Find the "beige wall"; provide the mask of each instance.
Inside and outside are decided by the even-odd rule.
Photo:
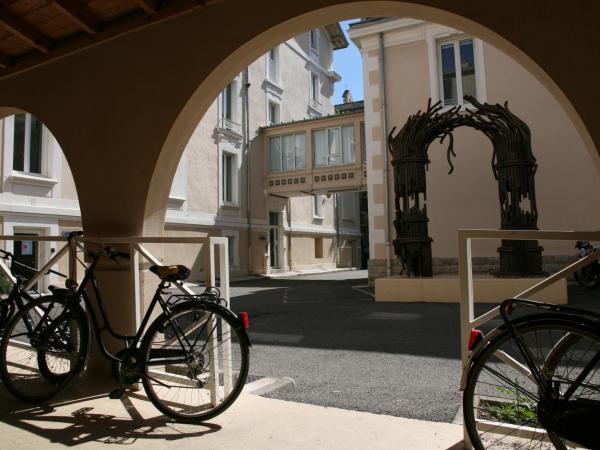
[[[546,88],[518,63],[491,45],[484,43],[483,48],[487,101],[493,103],[509,101],[509,108],[531,127],[533,151],[538,163],[538,171],[535,178],[540,229],[561,229],[594,230],[600,218],[600,207],[594,196],[600,188],[600,181],[592,159],[567,115]],[[457,257],[457,228],[500,228],[498,189],[491,168],[492,145],[480,132],[465,128],[455,131],[454,149],[457,155],[453,160],[455,171],[449,176],[446,150],[447,144],[434,143],[429,150],[430,165],[427,174],[429,233],[433,239],[432,252],[434,257]],[[429,56],[424,25],[415,25],[386,32],[385,64],[388,111],[388,129],[402,126],[410,115],[427,107],[427,98],[436,96],[431,87],[437,85],[437,78],[432,84]],[[365,110],[369,154],[371,159],[370,177],[375,163],[382,159],[379,92],[377,88],[379,77],[376,49],[363,52],[365,83]],[[559,254],[573,254],[572,243],[542,242],[546,255]],[[494,256],[499,242],[476,242],[474,249],[474,256]],[[393,240],[396,235],[393,225],[394,194],[391,168],[389,189],[391,212],[389,219]],[[371,244],[383,249],[383,232],[371,238]],[[383,188],[374,191],[378,204],[383,204]],[[380,251],[375,258],[385,258],[385,253]],[[386,222],[374,221],[382,228]]]
[[[336,262],[334,238],[322,236],[295,236],[292,240],[292,251],[294,262],[294,268],[299,269],[313,265],[328,265],[334,267]],[[315,254],[315,239],[322,239],[323,251],[323,258],[317,258]]]

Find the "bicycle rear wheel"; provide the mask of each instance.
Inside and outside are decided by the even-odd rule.
[[[207,420],[223,412],[235,401],[244,386],[248,372],[249,358],[249,348],[244,331],[229,310],[214,304],[196,301],[190,301],[172,308],[169,317],[164,313],[156,319],[145,334],[141,347],[143,358],[143,384],[149,399],[164,414],[179,421],[197,423]]]
[[[514,449],[518,448],[563,449],[598,448],[600,442],[594,426],[581,428],[574,436],[554,428],[549,433],[541,423],[548,423],[540,409],[540,394],[542,389],[531,375],[524,357],[509,330],[497,334],[475,359],[471,368],[463,398],[464,418],[470,440],[476,449]],[[529,322],[522,322],[515,325],[516,330],[522,341],[529,350],[546,386],[562,398],[580,375],[584,374],[569,400],[574,405],[584,401],[597,412],[600,405],[600,363],[595,359],[600,351],[600,338],[596,329],[582,325],[570,319],[549,317]],[[582,370],[589,365],[591,370],[585,375]],[[590,417],[580,417],[586,421]]]
[[[22,401],[33,402],[48,400],[60,391],[84,367],[89,345],[88,323],[84,312],[78,305],[67,306],[67,298],[50,296],[37,299],[29,303],[13,316],[6,328],[0,349],[0,360],[2,364],[2,380],[7,390]]]

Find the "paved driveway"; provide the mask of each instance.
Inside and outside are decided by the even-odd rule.
[[[366,411],[403,417],[448,422],[452,422],[460,406],[461,394],[458,389],[460,376],[459,309],[458,304],[412,303],[375,303],[370,296],[352,287],[366,284],[366,271],[355,271],[234,283],[232,290],[232,308],[237,311],[248,310],[251,320],[250,334],[254,345],[251,355],[251,374],[259,376],[288,376],[296,381],[295,389],[272,395],[277,398],[298,402]],[[587,291],[572,285],[569,289],[570,304],[600,310],[599,291]],[[491,307],[481,305],[478,314]],[[491,325],[500,323],[495,319]]]
[[[408,304],[376,304],[370,296],[352,288],[366,283],[366,272],[360,271],[236,283],[232,290],[232,306],[236,311],[247,310],[251,318],[250,335],[254,345],[251,355],[251,374],[268,376],[289,376],[296,381],[296,388],[273,396],[286,400],[366,411],[403,417],[452,422],[462,399],[458,389],[460,370],[458,307],[454,305],[414,303]]]

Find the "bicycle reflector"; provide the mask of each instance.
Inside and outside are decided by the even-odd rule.
[[[470,336],[468,344],[468,350],[471,351],[475,348],[478,343],[483,339],[483,334],[480,330],[476,329],[472,329],[470,333]]]
[[[238,316],[240,322],[246,330],[249,329],[249,317],[247,312],[240,312]]]

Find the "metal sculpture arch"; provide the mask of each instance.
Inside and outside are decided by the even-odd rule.
[[[538,166],[531,147],[531,135],[528,125],[509,110],[507,101],[504,105],[481,103],[471,97],[464,97],[474,108],[464,109],[458,106],[445,110],[439,101],[432,105],[430,100],[426,111],[420,111],[410,116],[402,128],[395,134],[396,128],[392,129],[388,138],[388,146],[393,158],[392,163],[394,173],[395,205],[396,210],[394,224],[397,236],[393,242],[395,251],[409,276],[433,276],[431,245],[432,240],[428,233],[426,170],[429,163],[428,148],[436,139],[442,143],[448,137],[447,159],[452,173],[454,168],[452,161],[454,154],[454,130],[462,125],[481,131],[491,142],[493,147],[492,170],[498,185],[502,229],[521,229],[536,230],[538,215],[536,203],[534,177]],[[533,276],[542,274],[542,249],[536,241],[513,241],[504,240],[498,250],[500,257],[500,269],[495,275],[502,276]]]

